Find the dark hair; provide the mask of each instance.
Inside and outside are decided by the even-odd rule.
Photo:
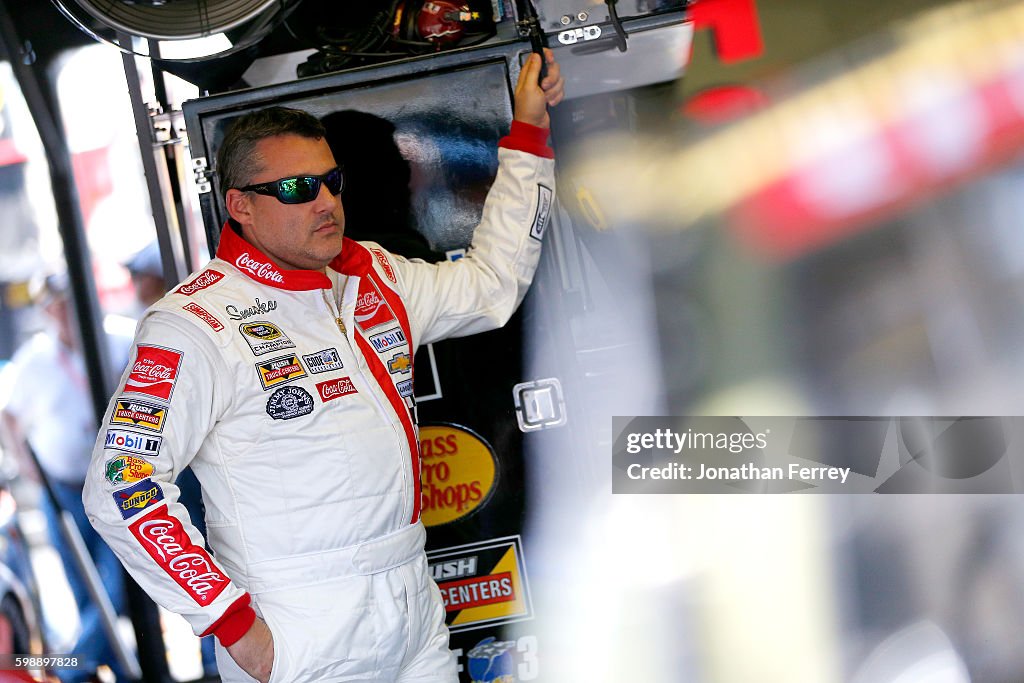
[[[275,106],[245,114],[232,123],[217,153],[217,171],[221,185],[221,192],[226,193],[228,189],[242,187],[249,184],[262,167],[263,159],[256,152],[256,145],[265,138],[289,134],[312,139],[323,139],[326,135],[325,128],[317,118],[305,111]]]

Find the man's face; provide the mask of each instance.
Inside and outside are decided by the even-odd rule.
[[[321,270],[341,251],[344,228],[344,214],[340,197],[332,194],[322,182],[319,193],[313,201],[300,204],[282,204],[276,197],[230,189],[226,197],[229,213],[242,227],[243,236],[283,269]],[[264,183],[295,175],[322,175],[337,166],[325,139],[316,140],[291,134],[265,138],[258,143],[256,149],[262,161],[262,169],[247,184]]]

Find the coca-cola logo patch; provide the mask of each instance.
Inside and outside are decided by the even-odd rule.
[[[179,287],[175,291],[190,297],[197,292],[211,286],[223,278],[225,276],[218,271],[212,269],[208,269],[203,271],[191,281]]]
[[[323,403],[351,394],[357,393],[357,389],[354,386],[350,378],[347,376],[315,384]]]
[[[361,279],[354,315],[355,323],[364,331],[390,323],[395,320],[395,316],[375,285],[368,278]]]
[[[138,345],[136,357],[124,386],[125,393],[143,394],[168,401],[172,392],[183,352],[164,347],[145,345]]]
[[[235,259],[235,266],[249,274],[255,279],[274,284],[281,284],[285,281],[283,276],[272,263],[253,258],[246,251]]]
[[[211,604],[229,583],[229,579],[203,548],[194,544],[178,519],[168,514],[164,507],[149,514],[129,526],[130,530],[142,547],[157,563],[198,605],[205,606]]]

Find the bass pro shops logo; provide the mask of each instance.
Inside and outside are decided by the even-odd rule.
[[[472,514],[485,504],[494,489],[497,476],[496,460],[492,449],[482,438],[465,428],[454,425],[423,425],[418,432],[421,458],[421,489],[422,521],[428,528],[462,519]],[[411,391],[411,379],[398,384],[408,383]]]
[[[105,476],[109,482],[115,485],[138,482],[152,475],[154,470],[153,465],[144,459],[125,454],[107,461],[105,468]]]
[[[162,511],[155,511],[130,526],[131,531],[140,544],[165,572],[200,605],[208,605],[228,586],[228,579],[216,565],[204,549],[193,544],[178,519],[168,514],[165,507]]]

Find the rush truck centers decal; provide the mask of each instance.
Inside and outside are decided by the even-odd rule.
[[[136,357],[124,386],[124,392],[148,395],[166,401],[170,399],[183,353],[177,350],[158,346],[138,345]]]
[[[307,376],[297,356],[293,354],[255,364],[264,390]]]
[[[162,490],[159,485],[149,479],[145,479],[129,487],[113,492],[112,496],[123,518],[127,520],[140,512],[157,504],[164,499]]]
[[[117,485],[137,482],[152,475],[154,468],[152,464],[141,458],[129,455],[121,455],[106,462],[105,467],[105,476],[110,483]]]
[[[427,555],[431,573],[440,590],[446,611],[446,621],[452,633],[528,619],[533,617],[520,536],[510,536],[460,546],[429,551]]]
[[[339,378],[319,383],[316,386],[323,403],[351,394],[357,393],[357,390],[348,376]]]
[[[140,544],[161,568],[199,605],[209,605],[227,587],[229,580],[203,548],[193,544],[180,522],[163,507],[130,525],[130,530]]]
[[[359,290],[354,315],[354,319],[357,325],[365,332],[381,326],[394,323],[395,319],[394,314],[373,282],[368,278],[363,278],[360,282]]]
[[[482,438],[464,428],[452,425],[424,425],[419,430],[422,465],[421,473],[422,519],[426,527],[436,526],[458,520],[468,516],[484,504],[494,488],[496,479],[496,462],[491,448]]]
[[[129,425],[159,432],[163,430],[167,407],[141,401],[126,400],[122,397],[116,401],[110,423],[116,425]]]
[[[162,440],[160,436],[150,436],[127,430],[110,429],[106,431],[104,447],[108,449],[116,449],[150,457],[158,456]]]
[[[290,348],[294,348],[295,344],[287,337],[279,327],[272,323],[265,321],[256,321],[249,323],[244,323],[239,326],[239,330],[255,356]]]
[[[224,325],[214,316],[201,306],[193,301],[181,307],[185,310],[195,315],[201,319],[215,331],[220,331],[225,329]]]

